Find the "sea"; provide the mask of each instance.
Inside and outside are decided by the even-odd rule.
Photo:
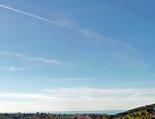
[[[47,113],[60,114],[107,114],[111,115],[123,112],[126,110],[104,110],[102,111],[60,111],[46,112]]]
[[[58,114],[104,114],[113,115],[119,113],[127,111],[125,110],[104,110],[102,111],[50,111],[38,112],[41,113],[45,113]],[[28,114],[35,113],[39,113],[37,112],[10,112],[12,113],[23,113]],[[9,112],[5,112],[8,113],[9,113]]]

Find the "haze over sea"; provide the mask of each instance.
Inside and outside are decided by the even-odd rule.
[[[48,113],[61,114],[114,114],[119,113],[125,111],[123,110],[105,110],[101,111],[60,111],[50,112],[46,112]]]
[[[124,110],[100,110],[96,111],[48,111],[38,112],[41,113],[46,113],[59,114],[108,114],[110,115],[113,114],[111,115],[119,113],[126,111]],[[38,113],[36,112],[20,112],[23,113]],[[14,113],[18,113],[16,112],[11,112]]]

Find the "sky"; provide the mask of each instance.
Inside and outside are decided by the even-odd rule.
[[[56,0],[1,0],[0,3],[0,112],[26,112],[49,111],[73,111],[106,110],[125,110],[148,104],[155,103],[155,72],[155,57],[154,53],[155,49],[154,45],[155,43],[155,21],[155,0],[130,0],[126,1],[122,0],[84,0],[73,1],[65,0],[58,1]]]

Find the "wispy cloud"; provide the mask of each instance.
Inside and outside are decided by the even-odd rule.
[[[135,98],[141,97],[145,97],[146,95],[150,95],[147,97],[154,97],[155,93],[155,89],[113,89],[95,88],[82,87],[80,88],[64,88],[46,89],[42,89],[43,93],[0,93],[0,97],[11,98],[18,98],[33,99],[37,99],[53,101],[68,101],[72,100],[72,101],[80,99],[80,100],[83,99],[83,100],[87,98],[93,99],[98,98],[96,99],[105,98],[119,98],[123,96],[125,96],[127,98],[137,97]],[[115,95],[116,94],[118,95]]]
[[[5,8],[9,10],[23,14],[37,19],[47,22],[53,24],[61,26],[65,24],[59,23],[60,22],[50,20],[36,15],[34,15],[30,13],[26,12],[16,9],[10,7],[0,4],[0,7]]]
[[[138,69],[142,70],[140,69],[144,70],[148,69],[149,65],[150,66],[147,62],[142,60],[142,59],[137,57],[139,53],[137,52],[135,47],[131,45],[131,44],[121,40],[117,40],[113,38],[107,37],[92,30],[79,26],[73,23],[71,23],[70,28],[74,29],[75,31],[80,33],[81,35],[85,37],[85,39],[90,40],[87,42],[92,42],[99,43],[104,48],[107,50],[107,55],[108,53],[110,57],[116,59],[118,61],[125,66],[129,66],[130,68],[132,65],[132,68],[137,69],[137,67],[142,67]],[[125,64],[130,64],[128,65],[124,65]],[[135,64],[139,63],[138,64],[138,65]],[[131,61],[132,59],[132,63]],[[134,64],[136,65],[133,65]]]
[[[104,47],[106,47],[108,50],[109,56],[110,56],[118,61],[123,64],[130,64],[128,65],[123,65],[126,66],[132,66],[132,68],[143,67],[138,69],[142,69],[145,70],[149,67],[149,63],[147,63],[139,58],[138,59],[135,55],[136,49],[131,45],[130,44],[120,40],[116,40],[97,33],[89,29],[87,29],[77,25],[70,21],[65,19],[61,19],[57,21],[53,21],[39,16],[16,9],[0,4],[0,7],[8,9],[12,11],[20,13],[37,19],[54,24],[58,25],[59,26],[64,26],[67,28],[73,29],[76,32],[78,32],[84,36],[88,39],[92,39],[97,41],[95,42],[102,41],[104,42],[100,42],[98,43],[102,43]],[[23,59],[31,61],[37,61],[49,63],[53,63],[57,64],[59,63],[55,60],[51,60],[44,58],[34,58],[23,56],[21,56],[22,58]],[[136,66],[137,62],[141,62],[137,64]],[[128,58],[131,60],[125,60],[128,59]],[[20,55],[22,54],[18,54],[16,55]],[[132,58],[132,63],[131,61]],[[133,65],[134,63],[135,65]],[[126,57],[127,55],[127,58]]]
[[[8,52],[4,51],[0,51],[0,55],[5,55],[17,57],[23,60],[31,61],[36,62],[40,62],[52,64],[60,64],[60,62],[56,60],[49,59],[44,57],[29,57],[24,54],[16,53]]]
[[[32,57],[28,57],[24,56],[23,58],[22,56],[22,59],[26,59],[25,60],[37,62],[37,61],[40,62],[49,63],[56,64],[60,64],[60,62],[56,60],[53,60],[42,57],[35,57],[37,58]]]
[[[0,66],[0,69],[13,72],[20,71],[22,71],[32,69],[32,67],[24,67],[10,66]]]
[[[13,53],[5,51],[0,51],[1,56],[2,55],[14,56],[21,57],[25,55],[23,54],[17,53]]]
[[[142,71],[144,71],[150,67],[150,64],[142,60],[139,59],[141,58],[136,57],[136,53],[129,52],[125,51],[113,51],[109,52],[110,56],[118,61],[122,64],[125,64],[123,65],[136,69],[140,70],[139,69]]]
[[[8,106],[7,111],[11,109],[11,105],[14,105],[14,110],[12,111],[17,111],[19,107],[19,101],[21,105],[22,105],[19,111],[47,111],[58,110],[56,111],[68,110],[72,111],[77,110],[100,110],[121,109],[127,109],[142,105],[149,104],[153,103],[155,99],[154,94],[155,96],[155,89],[114,89],[94,88],[83,87],[79,88],[64,88],[48,89],[44,89],[43,92],[37,93],[0,93],[0,99],[2,103],[0,105],[4,105],[0,106],[0,111],[4,111],[4,108],[1,108],[5,105],[7,105]],[[14,102],[11,100],[18,100],[18,103]]]
[[[112,89],[96,88],[91,88],[86,87],[82,88],[66,88],[50,89],[44,89],[43,91],[50,93],[54,95],[65,96],[77,97],[84,96],[84,97],[87,96],[85,97],[90,96],[95,97],[95,96],[99,97],[103,97],[108,95],[109,96],[113,96],[114,94],[125,95],[147,95],[145,94],[150,95],[148,94],[152,95],[151,94],[155,95],[155,89]]]
[[[104,80],[104,78],[95,78],[91,77],[93,78],[59,78],[49,79],[49,81],[93,81],[100,80]]]
[[[54,24],[61,26],[70,26],[68,27],[73,28],[77,31],[81,33],[85,36],[89,38],[95,38],[104,40],[113,44],[118,44],[116,45],[124,46],[128,48],[132,49],[133,47],[127,43],[120,41],[116,40],[118,41],[109,38],[103,37],[105,36],[100,35],[97,33],[87,29],[80,27],[76,25],[70,21],[65,19],[59,19],[59,22],[50,20],[36,15],[34,15],[30,13],[25,12],[17,9],[11,8],[11,7],[0,4],[0,7],[8,9],[12,11],[14,11],[28,16],[33,17],[40,20]]]
[[[108,43],[109,43],[115,47],[119,47],[117,46],[122,47],[133,50],[134,49],[133,46],[132,46],[129,44],[122,41],[116,40],[109,38],[106,37],[97,33],[87,29],[81,28],[80,30],[82,34],[88,38],[100,40],[102,40]]]
[[[0,93],[0,97],[3,98],[1,97],[10,98],[17,98],[30,99],[39,99],[50,100],[54,101],[59,100],[60,102],[60,99],[56,97],[46,95],[33,93]]]

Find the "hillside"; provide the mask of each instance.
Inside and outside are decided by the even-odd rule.
[[[114,115],[114,119],[155,119],[155,104],[151,104],[153,105],[148,105],[144,106],[129,110],[125,112]]]

